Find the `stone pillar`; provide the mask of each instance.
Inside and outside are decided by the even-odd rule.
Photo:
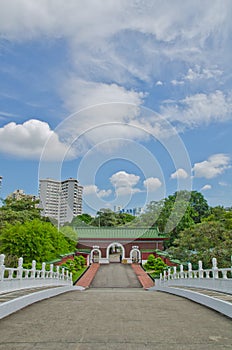
[[[202,263],[202,261],[198,261],[198,268],[199,274],[199,278],[204,278],[204,273]]]
[[[60,268],[58,264],[56,267],[56,278],[59,279]]]
[[[174,269],[173,276],[175,280],[177,276],[177,269],[175,265],[173,268]]]
[[[45,279],[43,278],[45,278],[46,264],[44,261],[42,264],[41,278]]]
[[[0,256],[0,280],[3,280],[4,278],[5,265],[4,264],[5,256],[6,255],[2,254]]]
[[[31,277],[31,278],[35,278],[36,272],[36,262],[34,259],[32,262]]]
[[[184,278],[184,275],[183,266],[181,263],[180,268],[180,278]]]
[[[21,256],[18,260],[17,276],[17,278],[22,279],[23,269],[23,259]]]
[[[188,266],[188,277],[191,278],[192,278],[192,265],[189,261]]]
[[[218,274],[217,259],[215,258],[213,258],[212,261],[213,278],[218,278]]]

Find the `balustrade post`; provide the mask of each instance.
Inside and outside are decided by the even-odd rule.
[[[176,277],[177,273],[177,269],[175,265],[173,268],[174,270],[173,274],[173,278],[176,279],[177,275]]]
[[[184,275],[183,266],[181,263],[180,268],[180,278],[184,278]]]
[[[35,278],[36,272],[36,260],[33,260],[32,262],[31,277],[31,278]]]
[[[171,278],[171,270],[172,269],[168,268],[168,280],[172,279]]]
[[[21,256],[18,260],[17,276],[17,278],[22,279],[23,269],[23,259]]]
[[[50,278],[53,278],[53,266],[55,265],[51,264],[50,265],[50,273],[49,271]]]
[[[60,267],[58,264],[56,267],[56,278],[59,279],[60,275],[59,277],[60,271]]]
[[[191,278],[192,278],[192,265],[189,261],[188,266],[188,277]]]
[[[213,258],[212,261],[213,278],[216,279],[214,278],[218,278],[218,274],[217,259],[215,258]]]
[[[6,255],[2,254],[0,256],[0,280],[3,280],[4,278],[5,266],[4,264],[5,256]]]
[[[69,279],[69,272],[70,271],[66,270],[66,276],[65,277],[67,278],[65,278],[67,282]]]
[[[65,272],[64,273],[65,269],[64,266],[63,268],[62,266],[62,280],[64,280]]]
[[[203,278],[204,277],[204,273],[202,263],[202,261],[198,261],[198,268],[199,274],[199,278]]]
[[[42,263],[42,267],[41,278],[45,279],[43,278],[45,278],[46,264],[45,262]]]

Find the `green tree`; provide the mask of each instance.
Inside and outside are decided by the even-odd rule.
[[[156,256],[152,255],[153,254],[149,255],[147,261],[144,265],[145,269],[148,271],[152,271],[151,273],[152,277],[157,278],[161,275],[159,274],[164,272],[163,271],[167,268],[167,266],[164,262],[160,257],[156,258],[154,257]]]
[[[24,198],[20,200],[7,199],[4,201],[4,205],[0,208],[0,231],[7,223],[11,224],[22,223],[35,219],[41,219],[40,213],[40,209],[36,206],[38,205],[38,201],[33,201],[32,199],[28,198]]]
[[[63,234],[57,231],[57,230],[51,223],[42,221],[38,219],[35,219],[31,221],[27,221],[22,224],[17,222],[15,225],[7,224],[2,230],[0,237],[0,251],[5,254],[24,258],[25,263],[29,262],[34,259],[39,262],[51,260],[58,257],[59,254],[63,254],[75,249],[75,242],[71,242],[65,238]]]
[[[88,225],[90,225],[93,219],[94,218],[90,215],[86,213],[84,213],[82,214],[77,216],[73,218],[72,223],[71,221],[71,226],[74,227],[82,227]]]
[[[212,263],[211,262],[213,257],[216,257],[220,266],[225,267],[229,267],[231,262],[232,242],[232,230],[227,230],[225,226],[221,222],[217,221],[207,221],[195,225],[192,227],[181,232],[178,237],[174,242],[175,246],[172,246],[169,250],[171,254],[181,261],[186,262],[190,261],[193,264],[197,265],[199,260],[203,261],[204,267],[206,268],[210,268]]]

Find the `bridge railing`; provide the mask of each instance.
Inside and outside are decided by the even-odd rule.
[[[170,268],[162,274],[160,274],[160,279],[156,279],[154,283],[158,286],[167,287],[175,286],[184,287],[203,288],[227,293],[232,294],[232,266],[227,268],[218,268],[217,263],[217,259],[213,257],[212,262],[212,269],[203,269],[202,261],[198,262],[198,270],[192,270],[192,264],[188,262],[188,270],[184,271],[183,265],[180,265],[180,271],[177,271],[177,269],[174,265],[173,272]]]
[[[18,266],[14,268],[4,266],[5,255],[1,253],[0,258],[0,294],[4,292],[22,289],[28,288],[52,286],[57,286],[72,285],[72,274],[67,271],[59,266],[56,266],[55,272],[53,264],[50,264],[48,272],[46,268],[46,263],[42,263],[42,267],[41,270],[36,268],[36,262],[34,259],[32,262],[32,269],[25,269],[23,266],[23,259],[22,257],[18,259]]]

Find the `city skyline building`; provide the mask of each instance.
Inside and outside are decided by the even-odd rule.
[[[74,217],[82,213],[82,198],[83,188],[76,179],[72,178],[62,181],[51,179],[41,179],[40,182],[39,189],[40,207],[42,210],[41,215],[57,220],[58,228],[67,222],[71,222]]]
[[[17,200],[26,199],[32,199],[30,200],[35,201],[39,199],[38,197],[34,195],[26,194],[23,189],[16,189],[14,192],[10,193],[7,197],[7,199]]]

